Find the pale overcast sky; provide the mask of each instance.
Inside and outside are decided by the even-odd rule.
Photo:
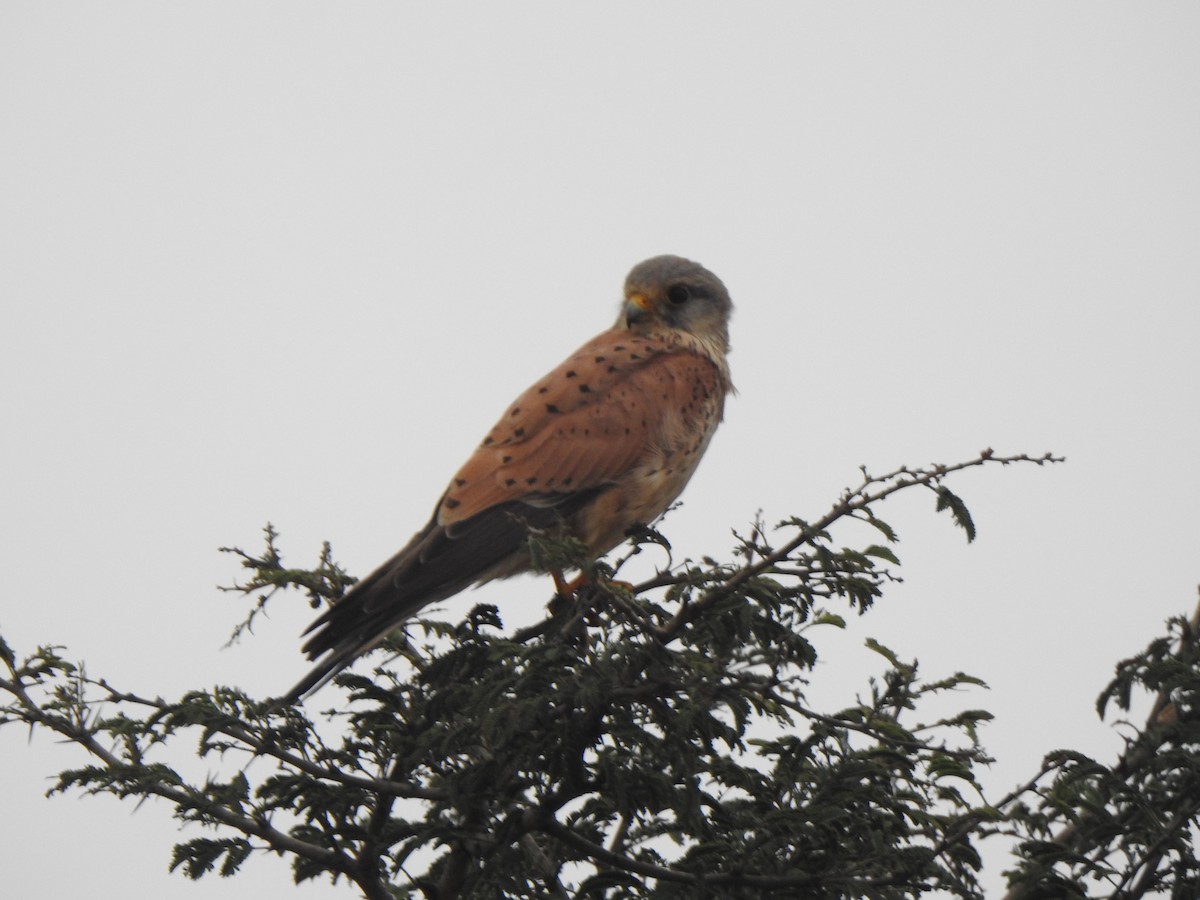
[[[1031,774],[1044,752],[1065,745],[1109,756],[1120,741],[1092,708],[1114,665],[1194,606],[1200,573],[1200,362],[1200,6],[1192,3],[879,3],[335,4],[291,1],[205,4],[0,2],[0,360],[4,446],[0,539],[6,580],[0,628],[20,652],[53,641],[121,687],[172,697],[190,688],[234,682],[261,696],[282,691],[304,671],[297,635],[311,614],[302,600],[279,605],[248,644],[220,649],[245,607],[214,589],[240,573],[218,545],[256,546],[261,525],[275,522],[290,562],[310,563],[326,538],[350,570],[365,575],[422,525],[445,481],[514,395],[614,318],[626,270],[664,251],[696,258],[726,280],[736,304],[731,365],[740,394],[667,531],[682,552],[721,554],[759,508],[769,520],[822,514],[864,463],[874,470],[967,458],[979,450],[1066,454],[1065,467],[975,470],[951,482],[975,513],[980,539],[970,547],[927,495],[898,500],[880,510],[901,533],[905,583],[844,634],[825,636],[815,690],[824,703],[848,702],[882,663],[860,647],[872,635],[936,675],[967,669],[993,686],[962,701],[998,714],[983,736],[999,761],[985,776],[995,797]],[[166,806],[42,795],[54,772],[86,762],[73,748],[8,728],[1,737],[4,821],[0,863],[9,896],[348,897],[352,890],[315,884],[294,895],[283,863],[255,858],[240,878],[193,883],[165,873],[177,831]],[[483,600],[527,604],[548,589],[521,579],[463,596],[451,610]]]

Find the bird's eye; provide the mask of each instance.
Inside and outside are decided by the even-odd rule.
[[[674,305],[681,305],[687,301],[690,297],[690,293],[687,287],[683,285],[674,285],[668,291],[668,299]]]

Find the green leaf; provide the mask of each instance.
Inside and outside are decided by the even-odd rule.
[[[170,871],[182,868],[188,879],[197,880],[215,868],[217,862],[224,857],[219,873],[223,877],[234,875],[252,851],[252,846],[247,840],[239,838],[216,839],[198,838],[174,847]]]
[[[864,520],[881,532],[889,543],[895,543],[899,541],[898,534],[888,523],[874,515],[874,513],[867,507],[864,511],[865,515]]]
[[[814,616],[812,620],[812,625],[831,625],[840,629],[846,629],[846,622],[845,618],[837,614],[827,611],[821,611]]]
[[[936,506],[938,512],[949,509],[955,521],[966,533],[968,542],[972,542],[976,536],[976,530],[969,511],[963,501],[956,495],[943,485],[939,485],[934,489],[938,498]]]
[[[864,555],[877,558],[883,559],[896,565],[901,565],[900,561],[896,554],[889,548],[881,545],[872,544],[862,551]]]
[[[868,637],[864,642],[866,647],[882,656],[894,667],[901,668],[902,666],[898,656],[892,650],[875,640],[874,638]]]

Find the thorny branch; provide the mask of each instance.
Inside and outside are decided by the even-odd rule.
[[[297,878],[329,873],[352,880],[370,900],[393,897],[392,885],[445,900],[470,896],[511,858],[542,893],[503,895],[571,897],[569,875],[582,865],[682,896],[694,891],[787,891],[792,895],[901,897],[936,888],[975,898],[971,841],[985,833],[1014,833],[1024,798],[1044,795],[1046,777],[1062,770],[1063,758],[1050,755],[1036,775],[995,803],[972,807],[939,780],[938,766],[977,791],[970,768],[988,760],[974,738],[975,711],[914,727],[900,724],[925,691],[975,683],[965,675],[925,685],[889,652],[891,679],[858,707],[832,714],[815,711],[800,692],[813,660],[804,657],[808,611],[859,577],[867,590],[864,608],[892,576],[887,568],[829,548],[829,529],[846,518],[866,522],[895,540],[873,508],[908,487],[927,487],[971,537],[974,530],[965,507],[942,483],[947,476],[978,465],[1059,462],[1054,455],[999,457],[988,450],[965,462],[864,476],[819,519],[785,521],[778,547],[761,523],[741,543],[739,565],[674,560],[667,540],[649,528],[639,539],[666,548],[666,569],[630,589],[610,580],[637,547],[609,566],[596,564],[593,585],[564,611],[511,636],[492,637],[495,615],[454,626],[422,620],[432,644],[408,647],[409,681],[388,668],[379,680],[346,672],[339,683],[352,692],[346,723],[356,743],[327,748],[301,712],[196,692],[170,704],[74,674],[73,694],[61,686],[43,703],[29,689],[69,670],[45,649],[20,668],[2,644],[10,675],[0,685],[15,701],[0,712],[0,721],[40,725],[82,747],[116,776],[111,782],[61,781],[88,791],[164,798],[184,820],[222,827],[305,861]],[[293,807],[220,802],[216,795],[146,763],[148,749],[178,728],[175,719],[203,729],[202,754],[214,749],[272,760],[296,782],[296,798],[362,796],[344,809],[318,807],[290,833],[270,819]],[[268,551],[259,556],[232,549],[254,576],[236,589],[259,598],[255,613],[282,587],[299,587],[316,603],[336,598],[354,580],[335,566],[327,545],[313,572],[286,568],[268,527]],[[1163,836],[1146,842],[1110,886],[1124,900],[1155,890],[1174,835],[1196,817],[1200,798],[1163,811]],[[1109,771],[1131,781],[1162,748],[1166,728],[1190,713],[1164,688],[1138,737]],[[829,846],[803,852],[795,845],[820,818],[789,820],[829,794],[837,827]],[[1052,841],[1101,863],[1108,845],[1091,839],[1086,815],[1053,833]],[[858,866],[867,850],[846,846],[863,834],[913,853],[901,863]],[[910,831],[887,837],[887,815],[867,826],[835,816],[876,814],[891,803]],[[145,723],[123,718],[121,731],[98,717],[105,703],[148,714]],[[785,725],[778,740],[752,741],[745,728],[756,717]],[[1200,607],[1178,641],[1180,658],[1200,641]],[[407,874],[419,851],[440,853],[426,874]],[[746,612],[759,590],[779,590],[753,619]],[[737,768],[750,744],[763,744],[757,767]],[[654,852],[668,836],[681,847],[672,859]],[[768,815],[783,817],[788,827],[775,833],[764,823]],[[1029,885],[1012,889],[1005,900],[1030,897]],[[510,751],[524,739],[531,747],[528,759]],[[784,833],[786,853],[769,854]]]
[[[1144,724],[1111,768],[1112,775],[1128,782],[1142,775],[1146,767],[1169,739],[1168,727],[1178,719],[1179,712],[1169,690],[1164,689],[1156,695]],[[1187,801],[1164,826],[1160,837],[1146,848],[1140,859],[1133,859],[1115,885],[1111,897],[1124,900],[1141,897],[1156,887],[1153,883],[1164,847],[1184,828],[1200,814],[1200,794]],[[1098,859],[1107,851],[1106,843],[1097,844],[1089,839],[1088,830],[1096,825],[1089,815],[1082,814],[1053,834],[1051,843],[1066,848],[1090,849],[1093,856]],[[1001,809],[1025,795],[1038,792],[1043,777],[1061,770],[1064,761],[1054,754],[1045,759],[1037,775],[1002,801]],[[1174,654],[1182,660],[1200,643],[1200,603],[1182,629]],[[1024,900],[1036,893],[1036,887],[1019,881],[1004,896],[1003,900]]]

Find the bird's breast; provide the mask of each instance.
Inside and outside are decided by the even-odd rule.
[[[661,417],[652,440],[648,442],[636,463],[623,473],[610,488],[576,516],[572,523],[574,533],[597,556],[603,555],[623,541],[629,529],[637,524],[648,524],[657,518],[679,497],[694,473],[721,420],[725,391],[715,389],[708,392],[698,392],[690,407],[675,406],[660,410]]]

